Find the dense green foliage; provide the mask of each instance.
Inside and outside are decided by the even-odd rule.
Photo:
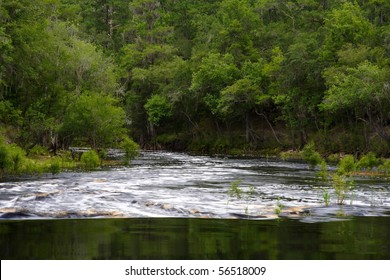
[[[137,156],[140,152],[140,150],[139,145],[129,138],[128,137],[124,137],[126,138],[121,142],[120,147],[124,150],[125,154],[125,162],[126,164],[132,159]]]
[[[81,156],[80,161],[85,169],[89,170],[97,168],[99,165],[100,167],[100,161],[98,153],[94,150],[89,150],[91,151],[84,152]]]
[[[390,5],[387,1],[345,0],[341,1],[305,0],[288,1],[270,0],[178,0],[1,0],[0,5],[0,132],[7,140],[28,150],[37,145],[55,148],[86,144],[94,148],[115,147],[130,136],[145,148],[150,146],[215,152],[300,149],[313,140],[319,152],[326,155],[341,152],[356,154],[372,152],[379,156],[388,156],[390,152]],[[318,156],[306,150],[308,156],[313,165],[318,164]],[[361,164],[370,169],[372,159],[367,157]]]

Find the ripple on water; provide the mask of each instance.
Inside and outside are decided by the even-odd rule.
[[[194,217],[239,218],[246,215],[249,219],[276,218],[275,211],[277,207],[282,208],[281,215],[302,219],[309,222],[344,219],[350,216],[365,215],[389,215],[390,199],[390,188],[387,182],[382,179],[368,180],[358,180],[353,194],[346,202],[354,205],[345,207],[346,215],[342,216],[337,206],[323,207],[322,193],[324,188],[330,192],[332,205],[336,202],[334,191],[315,179],[315,172],[302,163],[291,163],[279,161],[267,161],[263,159],[247,159],[215,158],[204,156],[193,156],[177,153],[145,152],[128,167],[115,167],[111,169],[85,173],[72,172],[37,178],[32,178],[9,183],[0,183],[0,218],[38,218],[95,217]],[[234,181],[240,181],[239,186],[244,192],[240,200],[228,196],[229,189]],[[252,186],[256,194],[250,197],[245,194]],[[313,210],[300,215],[296,208]]]

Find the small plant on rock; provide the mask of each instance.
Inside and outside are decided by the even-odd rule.
[[[352,191],[353,187],[353,181],[349,180],[348,181],[348,177],[344,175],[334,174],[332,177],[332,181],[331,183],[334,190],[335,190],[335,194],[337,198],[337,204],[342,205],[343,205],[345,200],[350,192]]]
[[[322,195],[324,200],[325,206],[329,206],[330,202],[330,197],[331,199],[329,192],[327,190],[323,190],[323,191]]]
[[[280,197],[279,199],[278,197],[276,205],[274,212],[275,210],[275,214],[279,215],[278,216],[280,215],[282,211],[285,207],[280,201]]]
[[[232,183],[228,192],[228,196],[231,198],[234,198],[239,200],[243,199],[246,203],[245,209],[245,213],[247,216],[249,209],[249,202],[252,197],[256,194],[256,191],[254,187],[250,185],[248,191],[245,191],[239,186],[241,182],[241,180],[237,180]],[[228,202],[229,204],[229,199]]]
[[[241,182],[241,180],[237,180],[232,183],[228,192],[229,197],[235,198],[237,199],[241,199],[242,197],[242,190],[239,186]]]

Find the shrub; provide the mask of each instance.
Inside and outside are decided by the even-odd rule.
[[[349,181],[347,177],[344,175],[334,174],[332,177],[332,186],[335,191],[335,194],[337,198],[337,203],[340,205],[344,204],[344,201],[347,197],[350,191],[352,190],[353,186],[353,181]]]
[[[22,167],[23,163],[25,160],[25,154],[26,154],[24,150],[16,145],[8,145],[1,143],[0,144],[0,169],[3,171],[13,173],[17,173]]]
[[[27,174],[43,174],[46,170],[48,168],[46,168],[44,163],[33,161],[35,160],[29,159],[28,158],[24,161],[23,168],[23,172]]]
[[[108,154],[106,149],[99,149],[98,152],[99,158],[103,160],[108,158],[107,157]]]
[[[306,145],[305,145],[301,153],[302,154],[302,158],[307,162],[308,162],[311,167],[314,167],[318,165],[322,162],[323,162],[323,159],[319,153],[315,150],[315,146],[314,142],[310,142]]]
[[[61,159],[56,157],[52,159],[50,163],[50,168],[49,166],[50,171],[52,174],[56,174],[60,173],[62,168],[61,165]]]
[[[323,190],[322,196],[324,200],[325,206],[329,206],[330,202],[330,197],[331,199],[329,192],[327,190]]]
[[[324,182],[327,182],[329,180],[328,175],[327,165],[325,161],[322,161],[321,163],[320,170],[316,173],[318,174],[316,174],[319,179]]]
[[[29,150],[28,154],[34,156],[47,156],[49,153],[47,149],[39,145],[35,145],[34,147]]]
[[[127,137],[125,137],[121,143],[120,147],[124,150],[125,154],[125,161],[127,162],[129,161],[138,155],[139,155],[140,151],[140,148],[138,144],[131,139]]]
[[[357,162],[356,167],[359,169],[368,169],[370,170],[379,164],[380,161],[373,152],[369,152],[369,153],[365,155]]]
[[[350,173],[356,170],[356,166],[355,159],[352,155],[346,155],[340,160],[337,171],[337,174],[341,175],[344,174]]]
[[[96,151],[95,150],[91,150],[82,154],[80,160],[84,169],[88,169],[89,170],[97,168],[99,165],[100,167],[100,160],[98,155]]]
[[[386,159],[378,168],[380,171],[387,175],[390,175],[390,159]]]

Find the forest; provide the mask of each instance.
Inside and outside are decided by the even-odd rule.
[[[120,147],[121,143],[134,139],[142,148],[234,154],[246,152],[272,154],[290,150],[300,150],[308,143],[313,143],[321,154],[345,153],[363,155],[370,152],[382,157],[390,156],[390,1],[382,0],[337,1],[333,0],[115,0],[0,0],[0,142],[4,145],[16,145],[27,152],[37,147],[48,149],[66,149],[72,146],[88,146],[94,148]]]

